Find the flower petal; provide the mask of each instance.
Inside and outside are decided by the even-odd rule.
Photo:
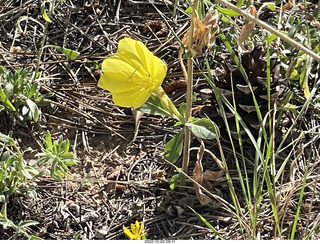
[[[150,96],[151,95],[151,91],[144,89],[142,90],[131,90],[119,92],[116,92],[112,93],[112,99],[114,102],[116,104],[123,107],[129,107],[138,108],[142,106],[147,100]]]
[[[132,238],[133,240],[135,236],[134,236],[130,230],[123,226],[123,232],[128,238],[132,240]]]
[[[149,51],[143,43],[139,42],[137,42],[136,47],[138,53],[140,57],[142,63],[146,70],[152,78],[155,83],[155,89],[159,87],[162,83],[166,75],[167,70],[167,66],[166,65],[162,60],[155,56],[154,55],[153,53]]]
[[[126,91],[134,89],[137,89],[135,84],[131,81],[130,77],[134,74],[135,75],[139,75],[139,71],[134,69],[131,65],[121,59],[117,55],[106,58],[102,64],[102,69],[104,73],[100,79],[98,83],[99,87],[110,91],[111,92],[115,92]]]
[[[138,69],[142,66],[143,68],[153,80],[155,83],[154,85],[155,89],[159,87],[163,81],[166,75],[167,67],[165,63],[151,52],[147,48],[142,42],[134,40],[130,38],[125,38],[119,41],[117,54],[119,57],[137,69]]]
[[[144,225],[143,220],[139,226],[139,222],[138,221],[139,231],[139,235],[141,235],[144,227]],[[137,226],[137,222],[136,220],[136,224]]]
[[[137,43],[141,43],[141,45],[145,47],[144,51],[150,52],[141,42],[134,40],[130,38],[124,38],[119,41],[118,46],[117,55],[123,60],[129,64],[136,69],[140,68],[142,67],[145,71],[147,68],[144,62],[142,62],[140,55],[137,50]]]

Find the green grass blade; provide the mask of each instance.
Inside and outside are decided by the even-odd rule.
[[[220,238],[221,240],[225,240],[224,239],[214,227],[201,215],[198,213],[193,209],[189,206],[188,206],[199,218],[208,228],[212,230],[214,234]]]
[[[296,230],[298,221],[303,199],[305,187],[306,187],[306,182],[308,173],[309,165],[310,161],[311,153],[310,153],[306,168],[304,174],[302,185],[300,192],[298,204],[297,209],[295,216],[295,217],[291,231],[290,240],[293,240],[295,235]]]

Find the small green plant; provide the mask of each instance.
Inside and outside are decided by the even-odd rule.
[[[42,153],[37,154],[40,158],[38,161],[38,165],[41,166],[48,164],[51,164],[50,176],[55,179],[59,181],[63,181],[63,176],[70,177],[70,176],[67,172],[69,166],[76,165],[78,161],[74,156],[73,153],[69,152],[70,143],[68,139],[63,140],[63,136],[60,136],[59,139],[53,142],[49,131],[46,131],[45,139],[43,141],[45,148],[42,149]]]
[[[27,182],[39,173],[35,168],[27,165],[23,159],[18,147],[13,139],[9,136],[0,133],[0,155],[2,154],[0,161],[0,202],[3,202],[7,201],[9,197],[18,193],[23,193],[27,192],[30,197],[35,197],[36,193],[33,187]]]
[[[32,82],[31,74],[31,68],[21,69],[14,71],[9,70],[2,66],[0,66],[0,114],[4,112],[15,112],[21,121],[28,120],[38,121],[40,112],[38,106],[46,104],[44,100],[52,95],[49,93],[42,96],[39,91],[39,86],[37,82]]]
[[[37,225],[39,223],[38,222],[31,220],[24,221],[20,221],[18,225],[15,225],[9,218],[8,220],[7,211],[7,205],[8,204],[4,203],[1,209],[0,216],[0,224],[2,225],[4,229],[5,229],[9,228],[7,227],[14,228],[16,232],[13,235],[10,239],[16,240],[14,239],[16,239],[21,235],[25,237],[30,240],[42,240],[42,239],[38,237],[33,235],[29,235],[27,232],[29,226]]]

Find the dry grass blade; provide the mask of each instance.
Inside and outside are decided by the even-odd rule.
[[[197,154],[197,160],[194,169],[193,174],[193,178],[196,183],[194,183],[194,187],[196,192],[196,194],[201,204],[201,205],[205,205],[209,204],[212,200],[201,191],[199,184],[200,186],[203,182],[203,171],[202,160],[204,152],[205,147],[203,141],[201,141],[201,146],[200,144],[199,150]]]

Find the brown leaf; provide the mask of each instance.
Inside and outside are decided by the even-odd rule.
[[[250,51],[244,47],[243,42],[247,40],[249,36],[250,32],[251,32],[255,25],[256,24],[251,21],[250,22],[242,27],[240,35],[238,40],[238,44],[241,50],[245,52]],[[256,17],[256,9],[255,7],[251,5],[250,8],[250,14]]]
[[[116,166],[116,167],[107,177],[108,180],[115,180],[120,177],[120,176],[122,172],[121,168],[120,166]]]
[[[289,2],[284,5],[283,4],[282,11],[283,11],[287,9],[291,8],[295,5],[294,4],[293,0],[289,0]]]
[[[224,170],[216,171],[206,170],[203,174],[203,180],[215,180],[220,179],[223,174],[224,174]]]
[[[207,48],[211,48],[214,44],[215,40],[215,35],[218,31],[218,27],[217,23],[218,19],[218,14],[217,10],[213,10],[208,11],[206,15],[202,21],[199,20],[199,17],[197,13],[193,20],[194,22],[193,44],[193,45],[190,51],[192,52],[194,58],[195,57],[199,55],[200,55],[203,47],[207,46]],[[182,44],[186,47],[188,47],[189,43],[189,41],[190,29],[184,36],[182,40]],[[217,29],[212,33],[211,32],[213,28]]]
[[[118,182],[115,186],[115,190],[119,192],[120,191],[121,192],[125,190],[126,189],[126,185],[122,184],[118,184]]]
[[[199,200],[201,205],[205,205],[209,204],[212,200],[201,191],[200,185],[202,184],[203,180],[203,174],[202,159],[204,152],[204,144],[201,140],[201,144],[197,155],[197,160],[193,173],[193,180],[198,183],[194,183],[194,186],[196,194]]]

